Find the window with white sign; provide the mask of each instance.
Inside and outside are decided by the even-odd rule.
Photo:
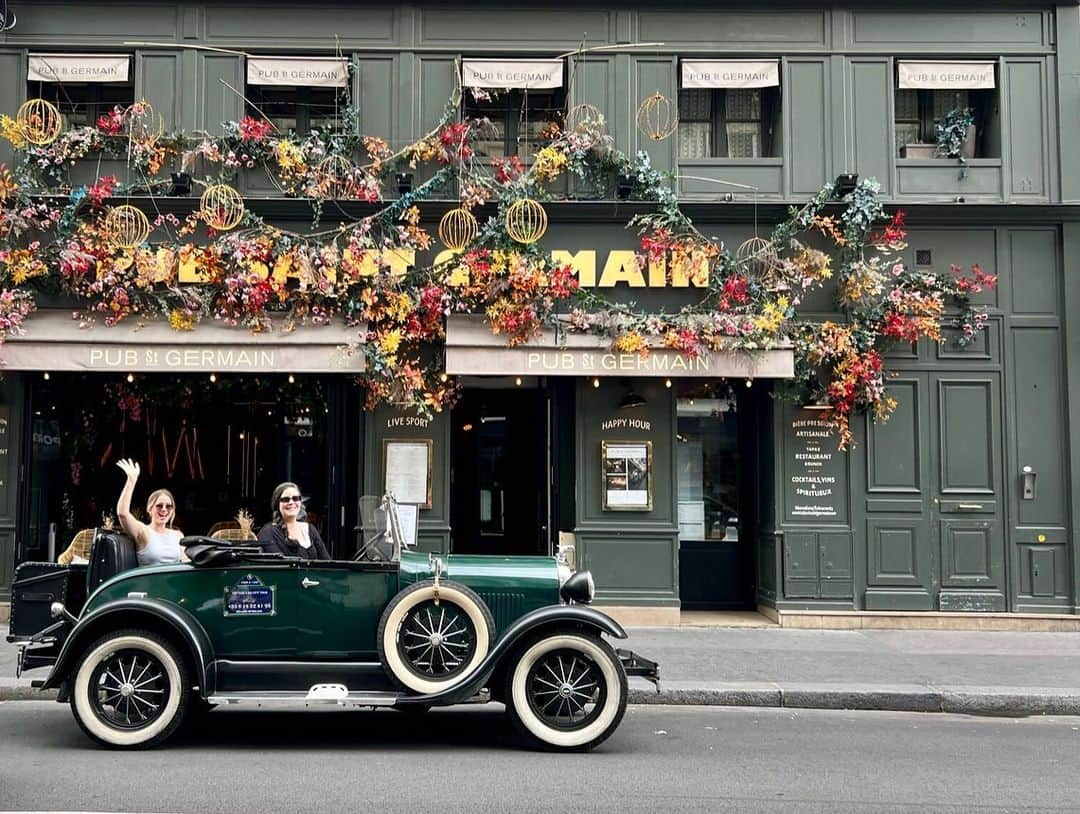
[[[779,156],[781,147],[780,128],[781,94],[778,60],[683,60],[681,64],[681,86],[678,106],[679,120],[678,133],[680,159],[734,158],[751,159]]]
[[[339,57],[252,56],[247,59],[247,83],[248,114],[256,118],[270,120],[281,134],[294,133],[304,136],[315,130],[321,132],[335,132],[341,130],[343,110],[346,104],[349,79],[348,59]]]
[[[934,62],[901,60],[897,62],[894,102],[894,131],[896,155],[903,159],[991,158],[1000,156],[999,106],[994,62]]]
[[[30,53],[28,57],[27,98],[42,98],[56,105],[69,127],[91,126],[116,107],[128,107],[135,102],[131,56],[126,54],[90,54]]]
[[[738,493],[738,422],[734,399],[704,395],[679,397],[677,404],[676,463],[677,467],[677,517],[681,541],[722,541],[733,542],[739,540]]]
[[[561,60],[523,60],[465,59],[462,64],[463,116],[481,123],[469,142],[477,155],[483,158],[526,157],[537,149],[547,130],[561,121],[565,109],[564,64]]]

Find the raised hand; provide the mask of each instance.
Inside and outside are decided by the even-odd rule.
[[[123,470],[129,480],[136,480],[140,474],[140,465],[132,459],[126,458],[118,460],[117,466]]]

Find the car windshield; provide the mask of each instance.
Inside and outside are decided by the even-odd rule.
[[[359,556],[366,560],[395,562],[399,560],[402,546],[415,545],[416,506],[399,506],[391,495],[378,496],[366,495],[360,498],[360,513],[362,528],[362,543]],[[403,528],[402,517],[406,520]]]

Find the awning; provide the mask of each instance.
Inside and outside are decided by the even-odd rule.
[[[464,86],[489,89],[543,89],[563,87],[564,81],[563,77],[564,65],[563,60],[511,60],[465,59],[462,64],[462,82]]]
[[[718,88],[758,88],[780,86],[779,60],[682,60],[681,65],[682,89]]]
[[[0,348],[0,370],[204,373],[358,373],[364,370],[364,358],[357,348],[367,330],[362,327],[300,325],[292,332],[282,332],[277,322],[273,330],[255,334],[245,328],[210,322],[197,325],[192,332],[178,332],[159,320],[139,325],[125,322],[112,327],[96,324],[82,329],[69,311],[40,311],[25,319],[25,335],[9,337]]]
[[[453,315],[448,320],[446,346],[446,372],[453,375],[527,375],[617,377],[764,378],[790,378],[794,376],[794,357],[791,348],[740,352],[706,352],[695,358],[689,358],[672,349],[653,348],[645,359],[636,353],[626,354],[611,351],[609,338],[586,334],[564,334],[558,342],[553,330],[545,329],[541,335],[520,346],[508,347],[505,335],[495,335],[479,316]]]
[[[319,57],[263,56],[248,56],[247,61],[247,84],[265,86],[314,87],[346,87],[348,80],[348,60],[344,58]]]
[[[948,62],[902,61],[898,63],[898,89],[950,89],[954,90],[973,89],[991,89],[995,87],[995,62],[964,62],[952,61]]]
[[[31,53],[28,57],[28,80],[33,81],[79,83],[102,83],[125,82],[129,80],[130,56],[123,54],[71,54]]]

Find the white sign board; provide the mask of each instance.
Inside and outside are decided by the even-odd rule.
[[[128,55],[48,54],[30,54],[28,58],[28,80],[35,81],[73,83],[107,83],[128,81],[130,59]]]
[[[777,60],[683,60],[681,63],[682,89],[720,88],[759,88],[779,86],[780,82],[779,64]]]
[[[265,86],[315,87],[346,87],[348,80],[347,58],[265,56],[267,57],[247,57],[247,84]]]
[[[898,65],[898,89],[950,89],[954,90],[977,89],[993,89],[995,85],[995,62],[928,62],[900,61]]]
[[[563,78],[564,64],[562,60],[505,60],[467,59],[462,62],[462,82],[465,87],[492,89],[546,89],[563,87]]]

